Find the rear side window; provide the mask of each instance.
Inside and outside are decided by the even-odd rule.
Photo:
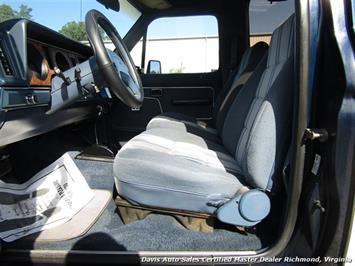
[[[272,32],[290,16],[294,13],[294,1],[292,0],[271,3],[267,0],[250,0],[249,12],[250,32],[250,44],[251,46],[260,41],[263,41],[269,43],[271,38]]]
[[[161,62],[161,74],[178,73],[202,73],[211,72],[217,70],[219,66],[219,44],[217,20],[214,16],[206,15],[201,16],[169,17],[154,20],[148,27],[147,34],[145,65],[147,69],[148,61]],[[142,43],[141,40],[131,52],[136,64],[141,54]]]

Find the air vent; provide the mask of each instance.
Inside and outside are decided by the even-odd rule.
[[[13,73],[9,62],[7,58],[3,48],[1,44],[0,45],[0,61],[4,71],[5,75],[9,76],[13,76]]]

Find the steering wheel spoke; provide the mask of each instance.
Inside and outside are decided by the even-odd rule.
[[[97,63],[108,86],[115,95],[127,105],[133,108],[137,108],[142,105],[144,97],[144,93],[140,78],[138,74],[132,59],[120,36],[115,28],[107,18],[103,14],[96,10],[90,10],[87,14],[85,20],[89,41],[94,51]],[[108,49],[106,49],[99,30],[99,26],[103,29],[110,38],[114,45],[118,54]]]

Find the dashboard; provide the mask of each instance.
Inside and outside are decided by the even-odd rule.
[[[29,20],[17,19],[0,23],[0,148],[9,144],[40,134],[47,132],[72,123],[76,123],[94,117],[97,104],[105,99],[98,94],[78,100],[69,106],[53,114],[48,114],[52,101],[52,81],[56,75],[54,69],[58,68],[63,72],[91,58],[93,54],[91,47],[72,40],[50,29]]]
[[[58,67],[61,71],[65,71],[72,67],[77,65],[86,60],[86,58],[79,53],[75,53],[65,49],[48,44],[44,43],[40,41],[28,38],[27,41],[27,51],[28,73],[28,80],[30,86],[51,86],[51,80],[54,74],[54,67]]]

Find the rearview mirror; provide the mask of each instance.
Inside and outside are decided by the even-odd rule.
[[[149,60],[147,68],[147,74],[161,74],[161,62],[157,60]]]

